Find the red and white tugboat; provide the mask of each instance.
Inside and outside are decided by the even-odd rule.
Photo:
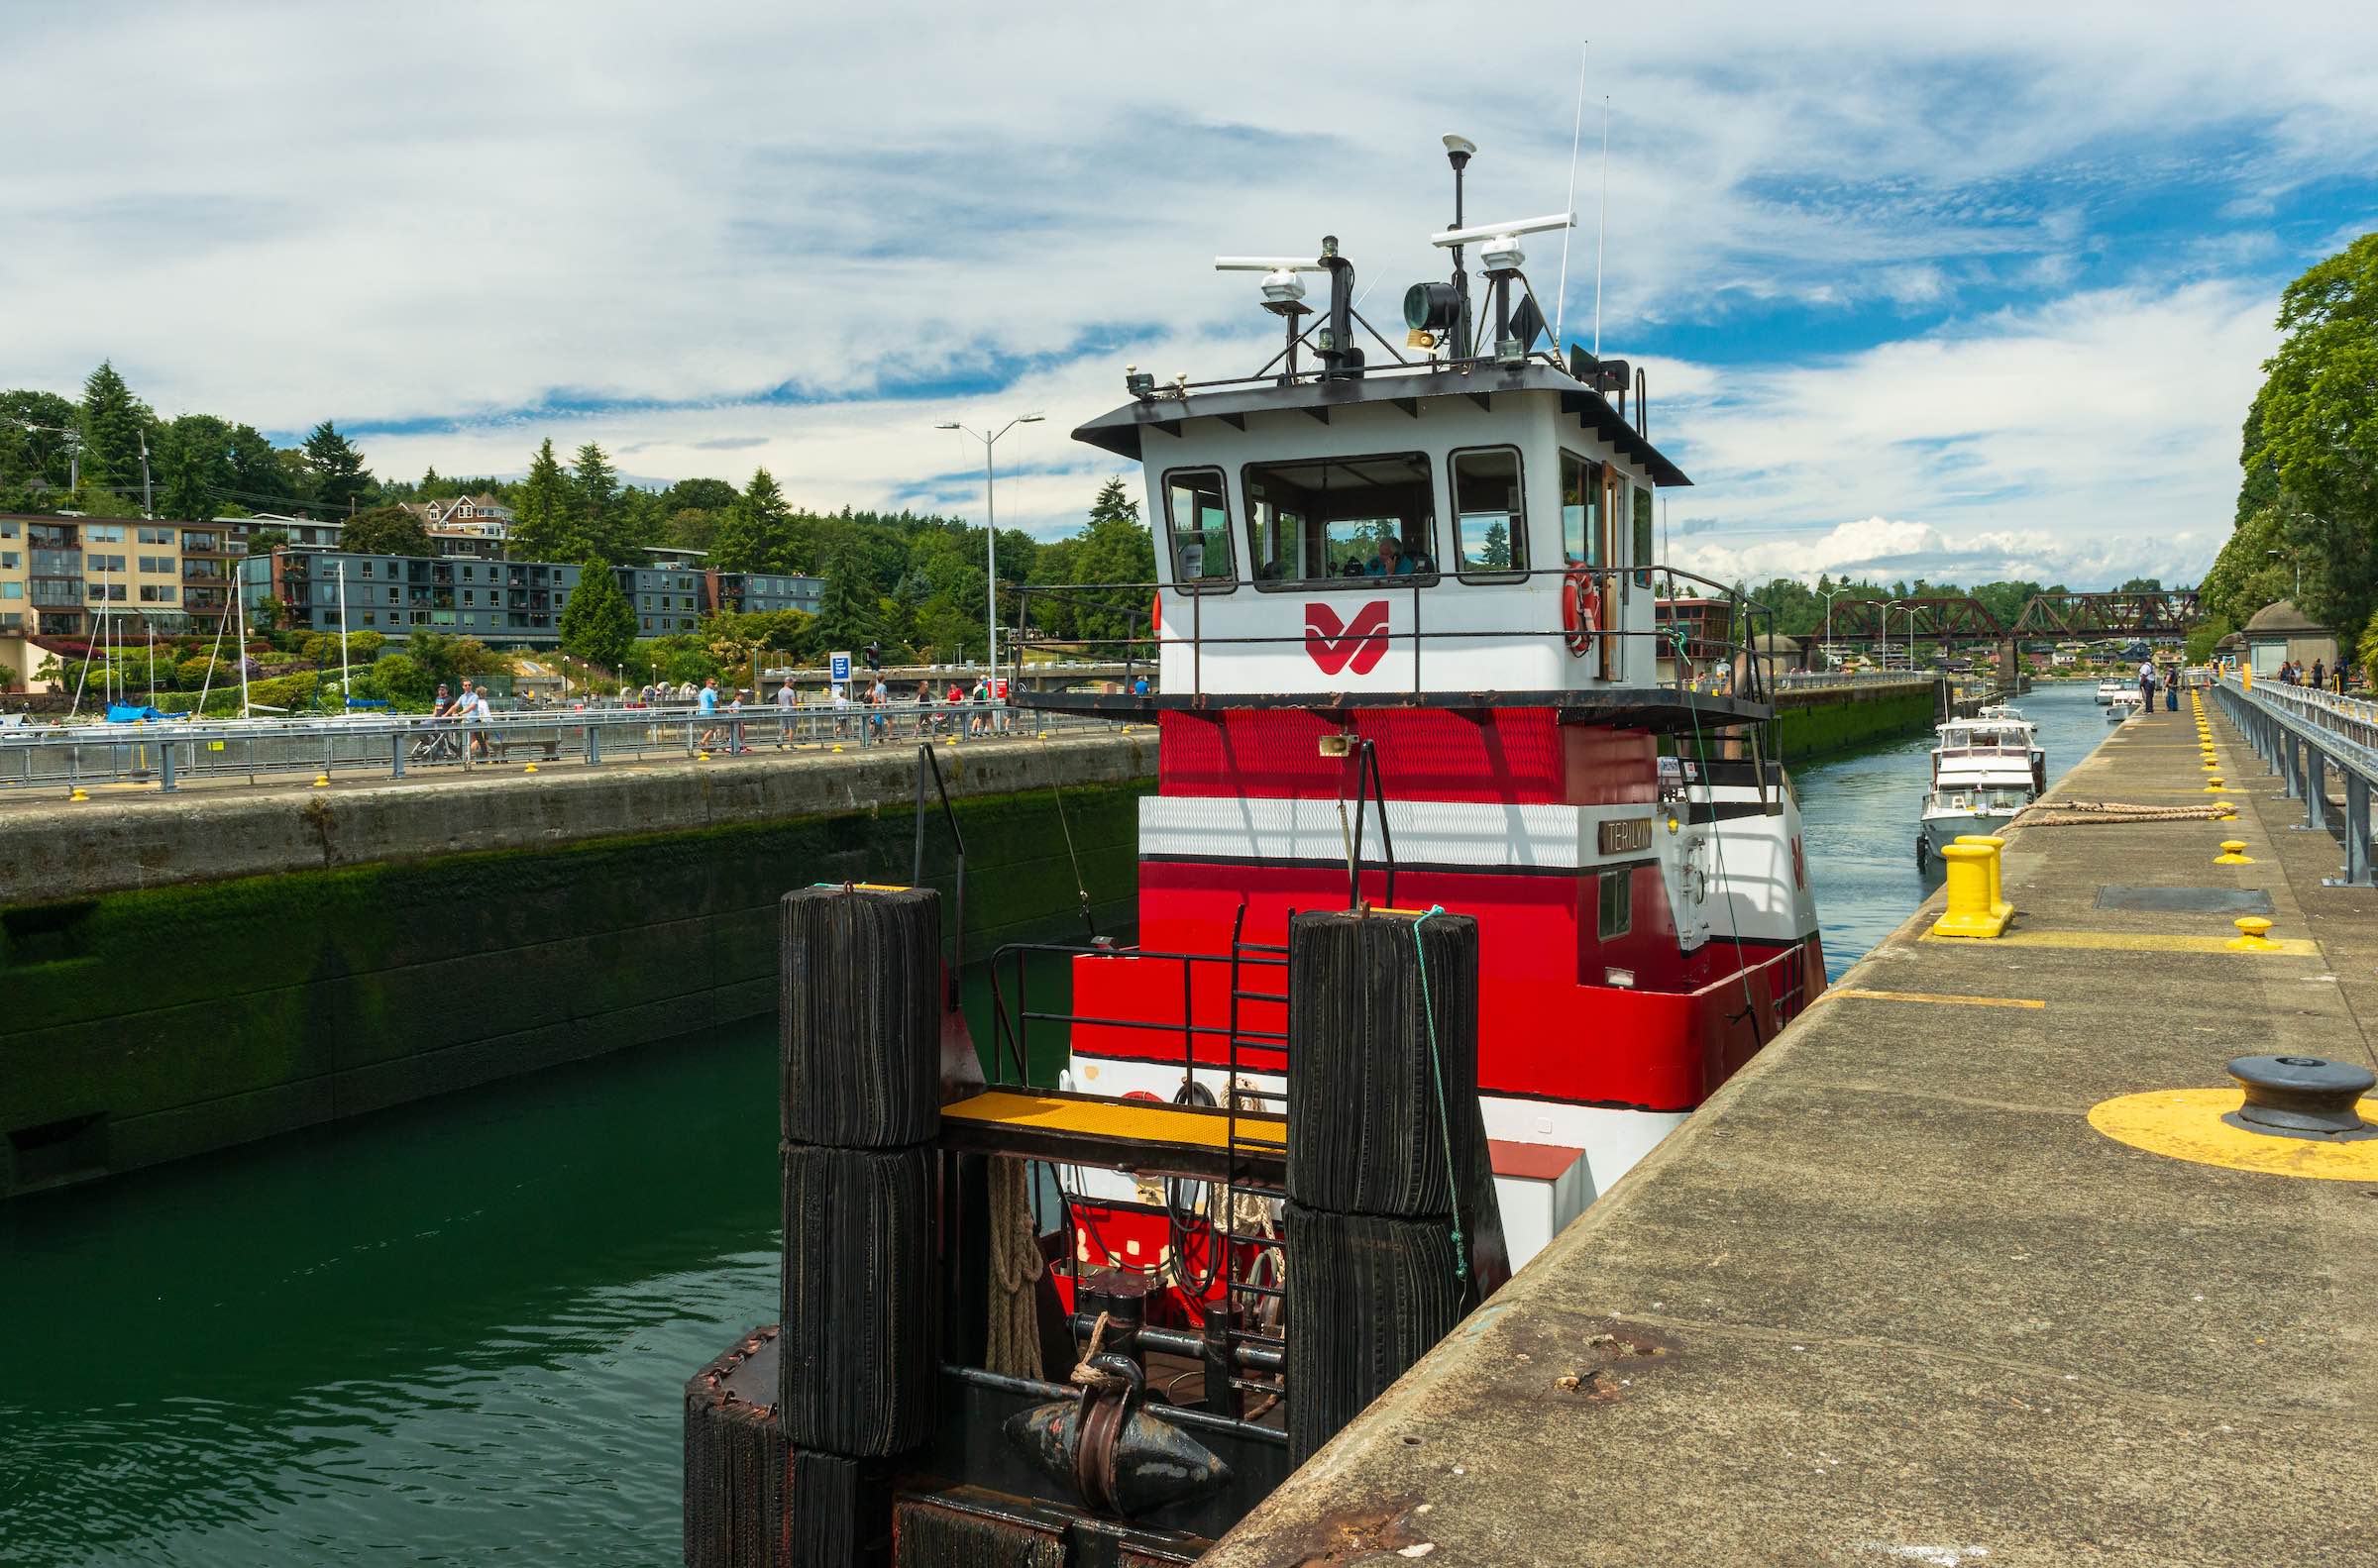
[[[1770,709],[1750,656],[1750,606],[1702,618],[1690,656],[1731,625],[1722,679],[1689,657],[1657,618],[1658,594],[1729,592],[1653,561],[1653,490],[1690,482],[1647,438],[1643,374],[1573,348],[1566,361],[1544,348],[1545,322],[1522,271],[1521,235],[1567,226],[1568,216],[1464,227],[1459,175],[1470,149],[1448,138],[1456,168],[1456,226],[1432,242],[1454,254],[1451,280],[1415,285],[1406,296],[1404,347],[1392,347],[1354,311],[1354,268],[1326,238],[1317,256],[1219,260],[1261,275],[1262,306],[1282,319],[1286,348],[1255,376],[1166,383],[1129,374],[1130,401],[1076,430],[1076,439],[1141,464],[1161,581],[1136,593],[1133,656],[1153,662],[1153,692],[1039,695],[1024,703],[1123,711],[1161,728],[1159,790],[1140,804],[1138,945],[1075,958],[1066,1088],[1088,1094],[1278,1110],[1287,921],[1292,913],[1361,902],[1473,915],[1480,924],[1480,1081],[1503,1223],[1515,1265],[1603,1193],[1797,1013],[1824,986],[1795,803],[1782,768],[1761,748]],[[1086,1270],[1119,1267],[1154,1276],[1187,1307],[1224,1286],[1184,1232],[1180,1194],[1115,1172],[1084,1171],[1068,1178],[1072,1262]],[[1017,657],[1052,594],[1117,602],[1115,589],[1030,589],[1026,592]],[[1305,278],[1326,279],[1327,305],[1304,304]],[[1483,260],[1482,292],[1473,298],[1464,252]]]

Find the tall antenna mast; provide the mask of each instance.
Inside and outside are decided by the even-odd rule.
[[[1604,237],[1606,226],[1608,186],[1609,99],[1605,94],[1603,129],[1601,210],[1597,220],[1596,275],[1595,286],[1595,323],[1593,352],[1597,362],[1600,357],[1601,341],[1601,307]]]
[[[1581,40],[1580,60],[1575,112],[1572,122],[1572,148],[1565,209],[1574,212],[1574,185],[1581,130],[1581,120],[1588,40]],[[1556,355],[1566,355],[1562,334],[1566,305],[1566,275],[1569,244],[1567,231],[1564,231],[1560,277],[1557,293],[1554,347]]]

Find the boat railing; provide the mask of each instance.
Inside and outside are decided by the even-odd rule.
[[[1246,1081],[1247,1071],[1284,1079],[1286,1070],[1287,945],[1246,941],[1243,905],[1236,912],[1228,954],[1138,949],[1097,939],[1088,944],[1011,943],[996,950],[988,967],[993,1004],[992,1075],[1006,1087],[1026,1088],[1036,1026],[1069,1056],[1077,1029],[1122,1030],[1146,1039],[1142,1059],[1155,1057],[1167,1040],[1177,1044],[1183,1080],[1173,1102],[1222,1110],[1226,1139],[1217,1179],[1199,1182],[1167,1177],[1162,1184],[1173,1284],[1194,1301],[1209,1301],[1219,1287],[1224,1311],[1217,1332],[1232,1350],[1221,1365],[1209,1364],[1224,1380],[1208,1390],[1208,1410],[1235,1414],[1243,1396],[1278,1397],[1284,1392],[1276,1380],[1244,1378],[1242,1371],[1276,1372],[1286,1343],[1279,1329],[1286,1237],[1277,1229],[1243,1229],[1242,1197],[1277,1199],[1282,1189],[1252,1173],[1239,1117],[1257,1110],[1274,1119],[1286,1111],[1286,1093]],[[1133,961],[1179,968],[1178,1018],[1090,1015],[1070,1006],[1074,975],[1082,961]],[[1065,1007],[1034,1006],[1031,993],[1031,962],[1054,957],[1070,965]],[[1097,1204],[1058,1176],[1054,1182],[1066,1226],[1095,1236],[1097,1223],[1081,1210]],[[1077,1302],[1089,1271],[1085,1248],[1069,1239],[1064,1251]],[[1278,1029],[1255,1028],[1246,1017],[1250,1003],[1278,1009]],[[1220,1098],[1200,1080],[1200,1072],[1222,1076]],[[1215,984],[1227,985],[1227,1004],[1216,1011]],[[1104,1266],[1125,1266],[1099,1241]],[[1243,1049],[1265,1053],[1260,1066],[1247,1062]],[[1152,1004],[1151,991],[1135,993]]]
[[[1600,673],[1619,668],[1610,651],[1627,646],[1649,646],[1654,679],[1626,680],[1627,687],[1733,696],[1765,704],[1779,684],[1773,648],[1774,610],[1725,583],[1680,568],[1566,566],[1490,573],[1495,586],[1558,578],[1578,614],[1540,623],[1542,595],[1513,596],[1514,616],[1507,624],[1476,626],[1476,598],[1465,595],[1463,613],[1451,625],[1443,610],[1431,617],[1432,594],[1451,573],[1322,577],[1279,584],[1315,592],[1358,590],[1400,596],[1410,605],[1407,627],[1375,633],[1384,646],[1411,649],[1411,697],[1427,693],[1428,653],[1469,645],[1557,640]],[[1224,650],[1304,648],[1309,634],[1291,599],[1282,603],[1282,630],[1247,633],[1206,629],[1206,599],[1246,582],[1193,586],[1134,581],[1117,583],[1017,584],[1015,619],[1005,654],[1017,685],[1041,660],[1061,653],[1123,667],[1125,692],[1133,692],[1140,676],[1155,683],[1166,648],[1188,654],[1188,689],[1166,695],[1206,698],[1206,655]],[[1657,616],[1650,629],[1587,624],[1586,600],[1597,618],[1612,586],[1654,591],[1671,601],[1683,589],[1722,609],[1687,621]]]

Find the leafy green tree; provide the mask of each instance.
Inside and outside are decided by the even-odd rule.
[[[155,453],[158,516],[184,521],[201,521],[215,516],[221,494],[233,486],[231,426],[212,416],[194,414],[179,417],[162,430]]]
[[[86,486],[137,484],[141,471],[140,457],[142,438],[154,419],[149,409],[136,398],[110,362],[104,361],[85,380],[79,422],[82,443],[81,475]]]
[[[671,513],[689,509],[712,512],[722,512],[735,501],[738,493],[730,483],[716,478],[693,478],[676,481],[662,496],[665,509]]]
[[[771,473],[760,467],[747,487],[724,512],[711,546],[710,565],[724,572],[768,572],[791,571],[791,511]]]
[[[599,556],[586,559],[577,585],[571,592],[561,614],[558,630],[563,650],[608,672],[621,673],[636,637],[637,623],[633,608],[619,586],[610,564]]]
[[[289,536],[285,531],[276,529],[261,529],[251,531],[247,537],[247,553],[252,556],[269,555],[275,549],[289,545]]]
[[[69,433],[79,431],[80,411],[72,401],[56,394],[31,389],[0,390],[0,492],[26,503],[50,490],[63,492],[70,478]]]
[[[374,475],[364,466],[363,454],[326,419],[309,432],[302,448],[304,466],[311,476],[312,497],[331,513],[341,513],[375,493]]]
[[[510,534],[510,553],[514,560],[553,562],[566,559],[576,531],[572,520],[572,484],[555,455],[552,442],[547,437],[534,457],[524,483]]]
[[[1121,654],[1121,641],[1145,635],[1147,607],[1139,585],[1151,583],[1156,574],[1151,534],[1139,518],[1138,503],[1128,496],[1123,480],[1110,478],[1093,501],[1086,530],[1077,538],[1070,563],[1081,584],[1115,584],[1116,592],[1085,596],[1077,613],[1077,635],[1109,643],[1108,652]]]
[[[361,554],[427,556],[434,554],[432,542],[418,516],[399,505],[380,505],[367,510],[349,522],[341,534],[342,548]]]
[[[2285,338],[2264,367],[2266,378],[2245,421],[2240,512],[2270,513],[2279,544],[2305,566],[2301,608],[2314,618],[2351,633],[2368,619],[2378,599],[2378,233],[2370,233],[2310,268],[2284,291],[2277,323]]]
[[[669,514],[663,536],[654,543],[666,543],[689,549],[707,552],[711,550],[723,515],[723,509],[680,508]]]

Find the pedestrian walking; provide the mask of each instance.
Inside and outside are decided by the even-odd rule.
[[[2154,707],[2154,690],[2156,682],[2156,673],[2151,660],[2142,660],[2137,673],[2137,678],[2143,711],[2151,713]]]
[[[2326,669],[2324,660],[2316,657],[2311,673],[2310,685],[2315,689],[2324,689],[2326,682],[2325,679]]]
[[[714,720],[719,700],[715,676],[706,679],[695,701],[699,714],[706,723],[698,740],[698,749],[709,747],[717,733]]]

